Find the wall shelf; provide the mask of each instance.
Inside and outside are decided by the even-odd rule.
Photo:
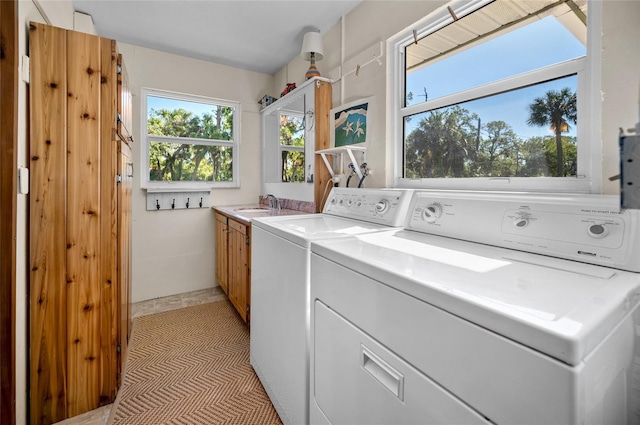
[[[320,154],[332,178],[336,176],[332,166],[327,158],[327,155],[341,155],[341,164],[342,162],[342,157],[344,153],[347,153],[351,161],[354,165],[355,171],[359,178],[362,179],[363,178],[363,174],[360,168],[360,164],[358,162],[355,157],[354,152],[361,152],[363,157],[363,163],[364,161],[364,153],[366,149],[365,147],[353,146],[346,146],[342,147],[338,147],[320,150],[316,151],[316,154]]]

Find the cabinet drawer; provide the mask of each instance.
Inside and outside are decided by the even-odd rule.
[[[247,226],[234,220],[229,219],[228,222],[229,227],[243,234],[247,234]]]

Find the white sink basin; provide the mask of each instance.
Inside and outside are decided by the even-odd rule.
[[[270,211],[269,210],[269,208],[236,208],[235,211],[247,213],[266,212]]]

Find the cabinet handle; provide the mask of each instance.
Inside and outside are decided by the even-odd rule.
[[[368,348],[361,344],[361,354],[360,358],[362,367],[393,394],[402,401],[404,396],[404,376],[390,365],[375,354]]]

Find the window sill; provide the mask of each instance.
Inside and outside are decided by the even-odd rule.
[[[197,192],[208,191],[216,189],[240,188],[239,184],[235,182],[229,182],[227,183],[219,183],[213,184],[209,183],[199,184],[173,184],[169,183],[161,185],[155,185],[149,184],[141,186],[141,189],[145,190],[149,193],[185,192]]]

